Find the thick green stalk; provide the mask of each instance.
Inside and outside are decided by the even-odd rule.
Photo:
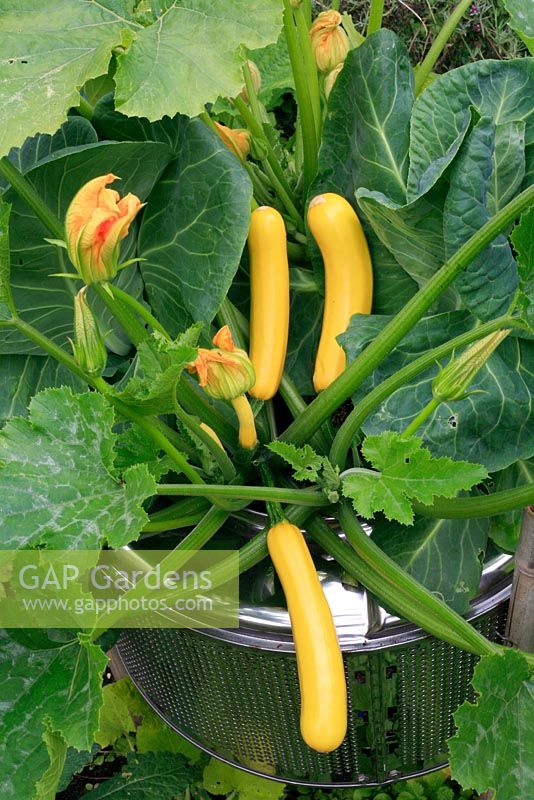
[[[34,188],[30,181],[4,156],[0,160],[0,173],[11,185],[14,190],[29,207],[34,211],[36,215],[48,229],[54,238],[61,240],[65,240],[65,232],[64,227],[58,218],[49,208]]]
[[[94,113],[94,108],[87,100],[87,99],[80,95],[79,100],[79,104],[76,110],[77,110],[80,115],[90,121],[91,121]]]
[[[508,227],[523,211],[534,203],[534,185],[519,194],[494,216],[462,246],[406,304],[402,310],[389,322],[381,332],[330,386],[326,388],[286,430],[280,439],[298,445],[304,444],[327,418],[344,402],[349,398],[421,318],[428,309],[454,280],[493,240],[500,232]]]
[[[208,509],[209,505],[207,500],[199,498],[189,498],[184,500],[180,500],[154,512],[149,515],[149,523],[168,520],[182,516],[198,514],[202,517]]]
[[[157,488],[157,494],[168,496],[192,496],[213,498],[245,500],[250,502],[257,501],[277,502],[314,507],[324,507],[330,504],[322,492],[306,489],[289,489],[281,487],[274,487],[238,485],[197,485],[186,484],[159,484]]]
[[[482,517],[488,517],[534,505],[534,483],[485,495],[462,497],[456,497],[452,499],[439,498],[429,507],[417,502],[413,504],[414,511],[422,516],[443,519],[454,519]]]
[[[188,516],[186,515],[155,522],[150,522],[146,524],[142,531],[143,535],[153,534],[175,530],[195,525],[201,521],[204,515],[200,512],[193,513]]]
[[[379,30],[382,26],[382,22],[384,7],[384,0],[371,0],[370,11],[367,32],[367,36]]]
[[[104,304],[117,320],[132,343],[136,347],[149,336],[148,331],[139,321],[137,317],[123,301],[114,296],[112,296],[104,285],[100,283],[95,283],[91,285],[93,290]]]
[[[321,104],[321,97],[317,67],[312,49],[308,23],[302,6],[299,6],[293,10],[303,61],[307,79],[307,83],[315,125],[317,146],[319,146],[321,138],[322,119]]]
[[[296,206],[296,202],[274,150],[263,128],[261,121],[256,118],[242,98],[238,96],[233,101],[251,134],[259,140],[265,148],[266,158],[261,160],[264,168],[268,165],[271,183],[274,176],[274,186],[285,208],[299,230],[304,231],[304,222]]]
[[[175,400],[174,405],[174,412],[176,416],[194,436],[198,438],[209,451],[221,471],[225,481],[232,481],[236,474],[235,467],[223,448],[214,440],[212,436],[199,425],[193,416],[189,414]]]
[[[421,91],[426,81],[438,59],[462,18],[472,4],[472,0],[461,0],[447,19],[423,61],[417,66],[415,77],[415,91],[416,97]]]
[[[316,175],[318,162],[318,144],[313,109],[308,86],[307,72],[300,47],[292,8],[289,0],[284,0],[284,30],[295,84],[297,103],[302,130],[303,152],[304,163],[303,168],[303,196],[307,196],[308,189]]]
[[[345,501],[340,505],[339,521],[351,547],[347,546],[328,526],[324,521],[316,516],[308,522],[307,528],[313,538],[343,567],[389,608],[433,635],[467,651],[480,655],[491,655],[499,652],[499,647],[489,641],[459,615],[407,574],[377,547],[363,530],[349,504]]]
[[[380,404],[395,391],[424,371],[435,365],[439,360],[453,351],[461,348],[501,328],[519,328],[524,327],[520,320],[505,316],[468,331],[427,352],[395,373],[378,385],[369,393],[359,401],[336,433],[330,452],[330,460],[342,470],[345,466],[347,455],[361,426],[365,420]]]
[[[153,330],[157,331],[164,336],[167,340],[171,340],[171,336],[153,315],[148,308],[128,293],[109,282],[108,286],[112,293],[114,298],[120,303],[127,307],[136,314],[140,316]]]
[[[416,416],[409,424],[406,428],[403,433],[406,436],[414,434],[418,429],[439,406],[441,404],[441,400],[433,397],[421,411]]]
[[[202,548],[222,526],[226,521],[229,515],[229,511],[212,506],[193,529],[177,546],[174,550],[197,550]]]

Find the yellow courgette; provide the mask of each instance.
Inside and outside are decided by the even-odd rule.
[[[270,555],[283,588],[290,616],[297,658],[301,700],[300,728],[302,736],[307,745],[319,752],[329,752],[339,747],[346,735],[347,723],[347,694],[343,660],[336,634],[333,618],[305,540],[300,530],[287,520],[273,526],[268,532],[267,543]]]
[[[250,323],[250,357],[256,373],[256,381],[249,393],[255,398],[268,400],[276,394],[283,374],[287,345],[289,322],[289,271],[286,244],[286,234],[284,222],[279,212],[269,206],[261,206],[252,211],[248,243],[250,258],[250,294],[251,300]]]
[[[351,316],[357,313],[370,314],[372,305],[373,281],[372,265],[366,238],[359,220],[352,206],[341,196],[330,192],[314,197],[309,204],[307,216],[308,225],[323,256],[325,275],[325,299],[322,329],[315,365],[313,380],[316,391],[323,390],[344,371],[346,363],[345,350],[336,342],[336,337],[347,329]]]

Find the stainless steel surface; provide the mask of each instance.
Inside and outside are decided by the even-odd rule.
[[[149,702],[170,725],[204,749],[239,767],[286,781],[326,786],[345,785],[374,785],[428,771],[446,762],[446,740],[453,732],[453,712],[466,699],[474,699],[470,681],[477,657],[437,640],[385,611],[361,588],[348,581],[335,562],[316,551],[315,559],[336,624],[344,658],[349,700],[349,730],[344,744],[333,753],[322,755],[310,750],[300,737],[298,676],[289,619],[272,571],[265,563],[246,575],[243,580],[240,629],[225,630],[142,630],[125,632],[117,648],[128,673]],[[476,627],[492,639],[503,640],[511,581],[511,557],[498,555],[485,565],[480,592],[468,615]],[[234,534],[230,527],[223,545],[227,548]]]
[[[528,652],[534,652],[534,507],[526,507],[523,513],[520,538],[515,557],[515,567],[507,625],[507,637],[512,644]]]

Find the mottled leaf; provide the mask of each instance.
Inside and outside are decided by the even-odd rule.
[[[512,28],[524,42],[529,50],[530,54],[534,56],[534,7],[530,0],[503,0],[504,5],[510,16],[510,25]]]
[[[531,756],[534,751],[534,685],[527,662],[519,653],[510,649],[501,654],[483,657],[475,670],[472,682],[478,696],[476,704],[464,703],[453,716],[459,732],[449,740],[450,761],[453,777],[465,787],[469,787],[481,792],[492,789],[497,800],[514,800],[534,796],[534,764]]]
[[[99,549],[106,542],[116,548],[136,539],[147,519],[141,503],[155,492],[155,483],[145,466],[135,466],[125,471],[120,481],[113,471],[114,451],[113,410],[102,396],[96,393],[74,395],[69,388],[47,389],[32,399],[28,418],[15,418],[8,421],[0,434],[0,502],[3,512],[0,524],[0,548],[15,549],[39,546],[51,549]]]
[[[14,800],[33,797],[35,785],[51,767],[46,738],[52,732],[60,735],[68,745],[81,750],[90,750],[98,724],[98,717],[102,700],[102,674],[108,660],[100,648],[87,641],[74,641],[61,647],[44,650],[29,650],[7,635],[6,631],[0,631],[0,691],[2,698],[0,709],[0,757],[2,764],[0,787],[3,799]]]
[[[91,797],[95,800],[104,800],[104,798],[113,798],[113,800],[173,800],[178,796],[183,796],[186,788],[194,779],[193,771],[186,761],[182,756],[172,753],[148,753],[140,755],[131,752],[126,763],[120,774],[102,783],[91,792]]]

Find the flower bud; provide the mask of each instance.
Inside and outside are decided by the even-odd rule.
[[[94,376],[101,375],[107,363],[107,351],[93,314],[87,302],[86,295],[87,288],[83,287],[74,298],[74,341],[70,340],[76,362],[87,374]]]
[[[344,30],[340,27],[342,18],[338,11],[330,10],[319,13],[310,30],[311,44],[317,66],[321,72],[330,72],[339,64],[344,61],[349,50],[349,43],[347,35]]]
[[[479,340],[472,345],[458,358],[453,357],[447,365],[438,374],[431,384],[434,398],[441,401],[464,400],[468,395],[467,389],[477,374],[504,338],[510,333],[509,329],[495,332]]]
[[[241,161],[245,161],[250,152],[250,135],[247,129],[232,129],[220,123],[214,122],[218,133],[223,142]]]
[[[250,72],[251,77],[254,90],[257,95],[261,87],[261,75],[259,70],[256,64],[252,60],[247,60],[247,65]],[[247,88],[245,83],[241,91],[240,95],[244,102],[248,105],[250,99],[249,97]]]
[[[67,211],[65,222],[67,251],[71,261],[86,284],[110,280],[116,275],[119,266],[120,242],[127,236],[130,224],[143,205],[138,197],[130,193],[123,198],[114,190],[105,188],[107,184],[117,180],[117,176],[109,174],[95,178],[84,184],[74,197]]]
[[[339,74],[344,66],[344,62],[341,62],[332,70],[326,75],[324,83],[324,91],[327,101]]]
[[[216,349],[199,348],[196,360],[187,368],[191,371],[196,371],[199,381],[199,385],[211,396],[218,399],[231,400],[242,395],[250,389],[256,380],[254,368],[246,352],[235,347],[228,326],[224,326],[213,339]]]

